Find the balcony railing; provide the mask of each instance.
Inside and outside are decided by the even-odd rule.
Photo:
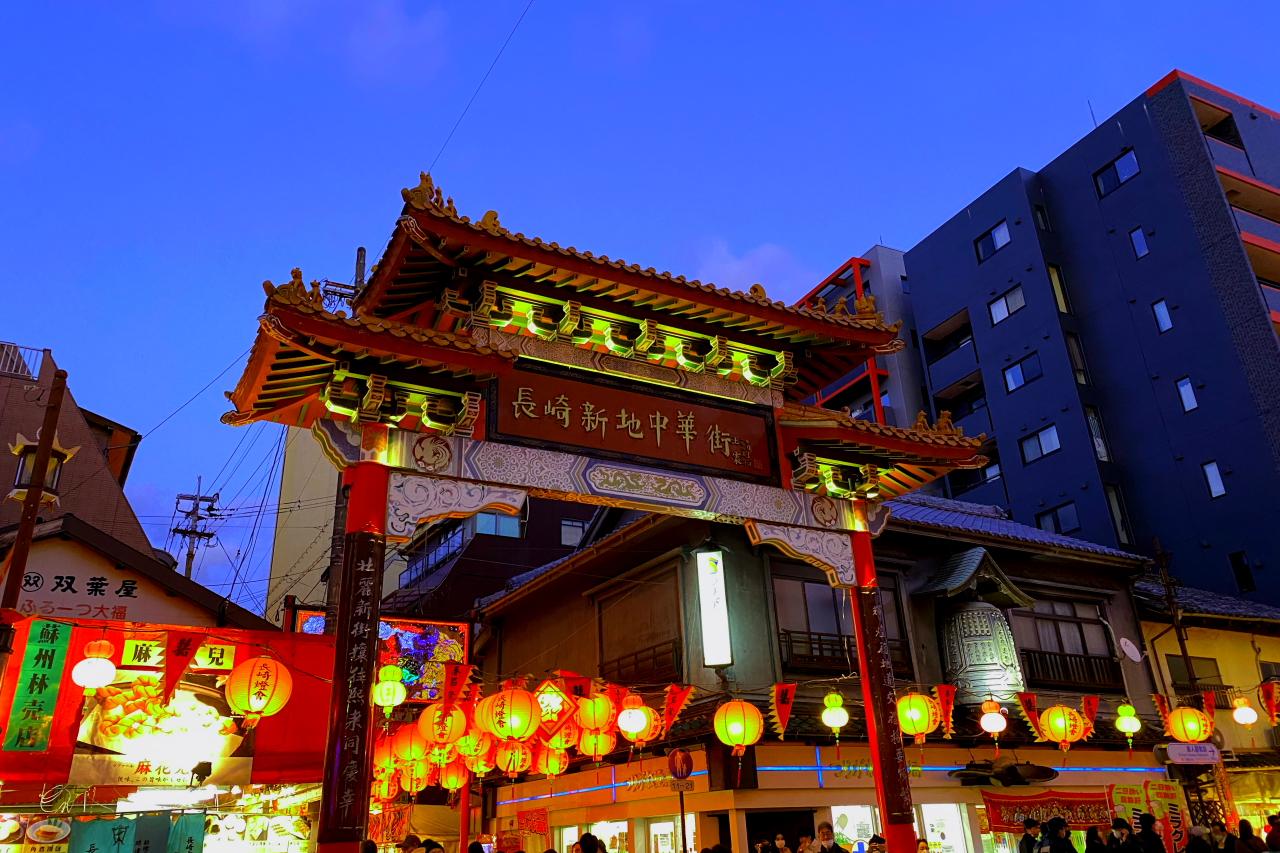
[[[38,377],[43,355],[43,351],[35,348],[19,346],[11,343],[0,342],[0,375],[14,376],[35,381]]]
[[[857,673],[858,667],[857,647],[853,637],[848,635],[784,630],[779,633],[782,664],[785,669],[799,671]],[[907,644],[900,640],[888,640],[894,676],[908,681],[914,676]]]
[[[678,681],[683,678],[681,647],[679,639],[672,639],[602,662],[600,669],[602,678],[614,681],[637,683],[653,683]]]
[[[1118,662],[1110,656],[1060,653],[1023,649],[1021,653],[1023,672],[1029,687],[1082,691],[1093,690],[1104,692],[1123,692],[1125,688],[1122,671]]]
[[[466,525],[458,525],[446,533],[431,539],[424,544],[421,551],[409,555],[406,571],[401,572],[399,579],[400,588],[417,586],[435,570],[462,553],[470,539]]]
[[[1192,704],[1199,706],[1202,693],[1211,691],[1214,695],[1215,710],[1232,710],[1232,686],[1200,683],[1193,689],[1191,685],[1184,683],[1174,683],[1172,686],[1180,701],[1186,704]]]

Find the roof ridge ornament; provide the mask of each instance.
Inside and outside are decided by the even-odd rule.
[[[270,280],[264,280],[262,286],[268,299],[275,298],[290,300],[317,308],[324,309],[324,298],[319,281],[313,280],[309,287],[305,284],[300,267],[294,267],[291,271],[289,281],[278,285],[273,284]]]

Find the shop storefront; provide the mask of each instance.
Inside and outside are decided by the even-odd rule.
[[[966,750],[930,746],[912,754],[912,786],[918,835],[928,840],[932,853],[1016,853],[1022,817],[1065,814],[1080,832],[1078,849],[1083,849],[1083,832],[1091,821],[1106,826],[1116,813],[1133,819],[1137,811],[1153,811],[1169,829],[1168,849],[1180,849],[1185,843],[1185,810],[1176,784],[1165,781],[1165,771],[1148,756],[1078,748],[1066,753],[1048,749],[1023,750],[1016,758],[1053,768],[1059,775],[1047,784],[1014,787],[966,786],[948,774],[962,769],[973,759]],[[875,804],[874,782],[865,748],[842,747],[838,761],[835,748],[763,743],[755,748],[757,788],[712,791],[708,784],[705,753],[695,752],[694,790],[686,794],[689,849],[696,851],[722,840],[736,850],[749,850],[755,842],[782,832],[792,847],[796,840],[785,828],[831,821],[839,844],[854,853],[865,849],[871,835],[883,831]],[[650,759],[574,773],[555,779],[509,785],[498,790],[496,832],[516,832],[531,812],[545,812],[547,837],[521,837],[523,850],[551,847],[568,853],[581,833],[590,831],[603,841],[609,853],[672,853],[678,833],[678,803],[663,759]]]

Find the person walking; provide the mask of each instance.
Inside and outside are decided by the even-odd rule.
[[[1190,837],[1187,844],[1184,849],[1184,853],[1213,853],[1214,849],[1208,837],[1208,831],[1205,827],[1199,826],[1192,826],[1189,831]]]
[[[1085,853],[1106,853],[1109,849],[1100,832],[1098,826],[1089,826],[1086,832],[1085,847]]]
[[[1024,833],[1019,842],[1018,847],[1018,853],[1035,853],[1041,833],[1041,825],[1039,821],[1034,818],[1027,817],[1023,821]]]
[[[774,839],[774,843],[777,853],[793,853],[787,845],[785,837],[781,833],[777,833]]]
[[[822,853],[849,853],[842,847],[835,840],[833,825],[827,821],[822,821],[817,826],[818,843]]]
[[[1238,824],[1239,836],[1237,851],[1241,849],[1250,853],[1264,853],[1267,849],[1266,841],[1254,834],[1251,822],[1243,818]]]
[[[1280,815],[1272,815],[1268,817],[1268,829],[1265,839],[1268,851],[1280,851]]]
[[[1229,832],[1224,821],[1216,820],[1210,823],[1211,839],[1216,849],[1221,850],[1225,853],[1237,853],[1238,837],[1233,833]]]
[[[1112,820],[1110,835],[1107,839],[1107,848],[1114,853],[1141,853],[1141,848],[1134,836],[1131,824],[1123,818],[1117,817]]]
[[[1146,812],[1139,815],[1138,821],[1140,829],[1134,836],[1141,849],[1142,853],[1169,853],[1164,846],[1163,839],[1154,829],[1156,819],[1154,815]]]

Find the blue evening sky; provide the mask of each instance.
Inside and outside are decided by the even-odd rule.
[[[1263,40],[1280,28],[1280,5],[1273,2],[788,2],[536,2],[433,172],[439,182],[471,216],[495,207],[508,228],[734,287],[763,281],[771,295],[794,299],[840,262],[878,241],[906,249],[1015,166],[1038,168],[1091,128],[1089,100],[1101,121],[1176,66],[1267,105],[1280,106],[1280,69]],[[247,350],[267,278],[280,282],[298,264],[307,278],[350,279],[357,244],[378,256],[401,206],[399,192],[427,168],[527,0],[443,3],[414,0],[218,0],[208,3],[7,3],[0,16],[7,43],[0,62],[0,247],[9,271],[1,339],[53,350],[79,403],[140,430],[149,430]],[[243,507],[276,500],[269,467],[278,427],[260,428],[227,466],[243,433],[219,423],[238,365],[142,443],[127,491],[157,545],[164,543],[175,492],[191,490],[200,473]],[[226,592],[232,558],[244,565],[235,596],[252,607],[261,600],[271,539],[269,529],[251,544],[252,516],[219,527],[222,545],[204,553],[199,579]]]

